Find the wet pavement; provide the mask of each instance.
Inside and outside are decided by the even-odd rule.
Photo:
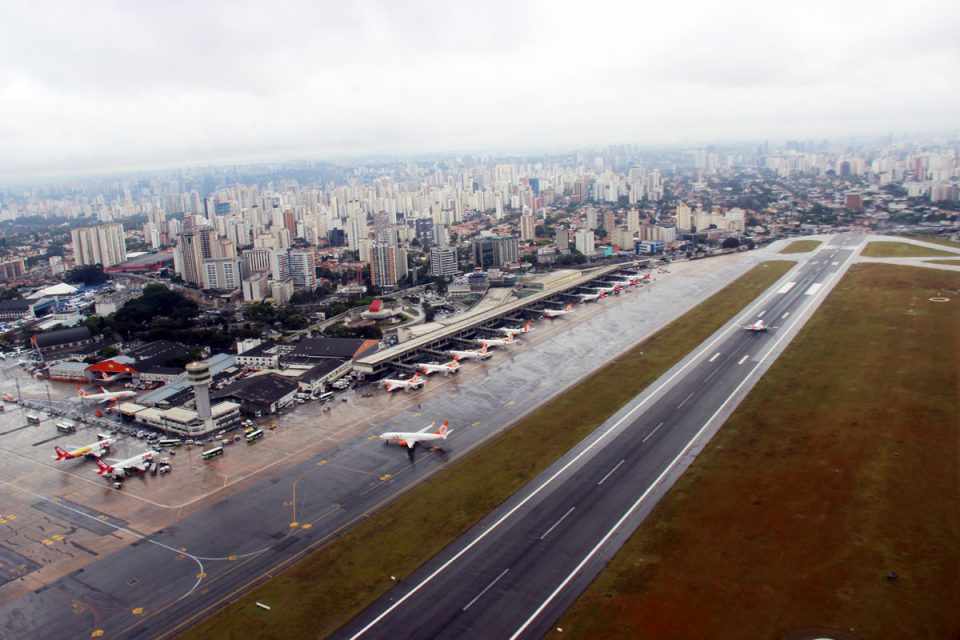
[[[61,539],[13,545],[0,538],[0,549],[11,549],[25,560],[21,575],[0,587],[0,637],[87,637],[101,629],[107,637],[153,637],[164,635],[268,571],[272,571],[487,438],[658,329],[764,259],[775,258],[778,247],[671,266],[654,284],[595,303],[580,305],[572,316],[537,322],[532,332],[485,363],[466,363],[457,376],[431,379],[423,391],[361,397],[352,391],[328,413],[311,402],[276,420],[279,427],[254,445],[234,444],[213,463],[198,460],[199,449],[177,453],[172,475],[134,479],[119,493],[98,478],[88,462],[57,468],[50,459],[53,441],[32,446],[57,435],[51,422],[7,434],[0,442],[5,461],[0,477],[8,507],[0,508],[18,518],[5,526],[10,532],[29,531],[31,541],[39,535],[37,518],[49,518]],[[446,418],[454,430],[443,453],[420,452],[412,465],[401,448],[382,446],[375,436],[386,430],[412,431]],[[22,411],[9,409],[0,419],[0,433],[23,426]],[[143,449],[143,442],[127,438],[118,445],[118,457]],[[21,381],[27,396],[44,397],[43,383]],[[91,438],[75,434],[57,441],[85,444]],[[69,548],[76,557],[61,561],[52,553]],[[68,396],[73,386],[52,390],[53,395]]]

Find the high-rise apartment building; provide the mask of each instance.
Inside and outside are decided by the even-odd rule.
[[[315,253],[311,250],[291,250],[289,253],[289,272],[296,289],[305,289],[312,290],[316,288],[317,284],[315,258]]]
[[[591,256],[595,254],[595,243],[594,232],[589,229],[577,229],[575,236],[575,244],[577,251],[586,256]]]
[[[82,227],[72,230],[71,234],[75,264],[80,265],[93,265],[100,264],[105,268],[119,264],[126,260],[126,253],[123,224],[118,223],[109,223],[86,227]]]
[[[408,271],[406,250],[386,243],[377,242],[372,244],[370,251],[371,282],[376,287],[395,287],[401,279],[405,277]]]
[[[456,249],[447,247],[433,247],[430,251],[430,275],[433,276],[447,277],[456,275],[458,271],[458,261]]]
[[[225,258],[210,258],[203,261],[203,289],[234,290],[240,287],[241,281],[241,261],[236,258],[223,257]]]
[[[520,218],[520,234],[521,240],[527,241],[531,241],[535,239],[535,219],[533,215],[529,213],[523,213]]]

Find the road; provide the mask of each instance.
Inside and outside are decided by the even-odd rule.
[[[334,449],[295,456],[235,486],[214,502],[184,508],[172,524],[158,531],[137,529],[158,506],[103,488],[100,505],[121,501],[136,512],[130,523],[63,497],[76,482],[71,476],[60,478],[47,490],[0,476],[0,489],[74,527],[134,543],[97,558],[82,569],[0,605],[0,638],[87,638],[91,637],[126,638],[168,637],[250,586],[276,572],[342,529],[495,433],[730,282],[760,260],[777,256],[750,253],[677,266],[661,283],[586,307],[566,319],[536,323],[535,331],[516,346],[483,364],[469,363],[458,376],[431,380],[423,392],[395,395],[387,404],[397,407],[381,415],[370,415],[365,434]],[[403,451],[366,440],[385,430],[416,430],[433,420],[448,418],[455,429],[444,454],[419,455],[412,465]],[[181,463],[175,473],[195,473],[198,480],[215,471],[217,461],[191,469]],[[271,435],[257,446],[271,445]],[[17,458],[8,458],[19,465],[29,464]]]
[[[340,631],[337,638],[540,638],[600,571],[711,436],[825,296],[856,252],[843,246],[857,244],[861,238],[842,235],[788,275],[789,282],[776,284],[763,297],[570,452],[506,503]],[[748,332],[741,326],[761,318],[770,326],[767,332]]]

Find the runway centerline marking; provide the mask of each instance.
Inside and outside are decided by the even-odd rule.
[[[530,625],[597,553],[640,505],[696,443],[709,426],[739,392],[766,360],[791,333],[789,330],[783,333],[759,359],[755,365],[727,398],[702,426],[633,504],[625,511],[621,517],[554,590],[520,626],[510,637],[509,640],[517,640]],[[841,272],[837,270],[828,276],[828,282]],[[849,261],[857,252],[852,252],[843,262]],[[798,324],[799,318],[790,326],[791,330]],[[805,308],[814,307],[812,303]]]
[[[625,463],[625,458],[616,464],[607,474],[605,474],[597,484],[599,486],[603,484],[619,467]]]
[[[644,443],[657,433],[659,429],[663,426],[664,422],[660,422],[655,426],[653,430],[650,431],[642,440]]]
[[[709,362],[713,362],[721,355],[720,352],[716,352],[708,361]]]
[[[462,611],[467,611],[471,606],[500,580],[509,572],[509,568],[503,571],[476,596],[462,608]]]
[[[781,317],[781,319],[786,319],[790,314],[789,310],[788,312],[785,312]]]
[[[594,439],[587,445],[487,528],[405,594],[399,598],[362,628],[349,638],[355,640],[364,635],[386,617],[463,556],[538,495],[584,456],[596,447],[651,400],[656,397],[677,378],[719,343],[729,337],[733,331],[773,296],[777,292],[770,292],[750,306],[747,311],[735,314],[733,319],[728,322],[725,329],[690,359],[649,392],[628,412]]]
[[[750,356],[748,355],[744,355],[738,362],[738,363],[736,364],[741,365],[746,361],[748,360]]]
[[[762,318],[765,315],[766,311],[767,310],[764,310],[759,313],[758,313],[756,317],[758,318]]]
[[[693,396],[694,392],[689,393],[684,399],[677,407],[678,409],[683,407]]]
[[[567,512],[541,535],[539,539],[542,541],[574,511],[576,507],[571,507]]]

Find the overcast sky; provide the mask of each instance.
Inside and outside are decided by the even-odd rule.
[[[453,151],[533,151],[612,143],[659,144],[957,130],[960,110],[960,1],[889,2],[838,0],[613,2],[431,1],[423,0],[272,2],[53,2],[0,2],[0,176],[10,177],[217,162],[384,153],[423,153]]]

